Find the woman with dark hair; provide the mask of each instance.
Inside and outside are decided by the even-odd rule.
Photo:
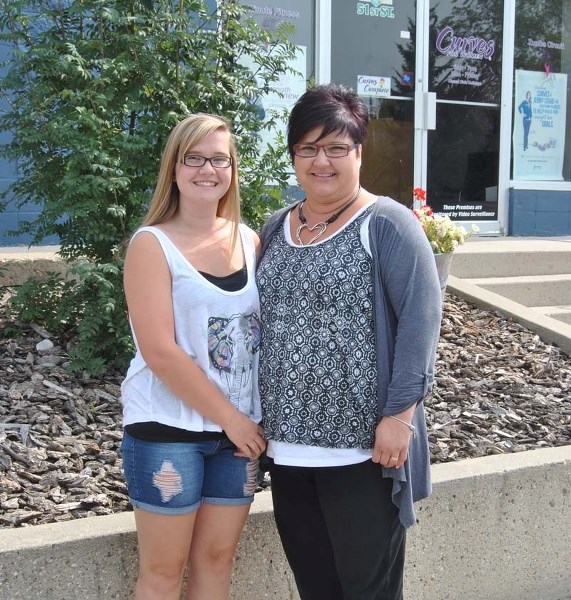
[[[359,174],[368,121],[367,109],[354,91],[338,85],[324,85],[308,90],[295,105],[289,118],[288,145],[297,178],[306,195],[302,201],[273,215],[261,232],[262,254],[257,273],[263,327],[260,360],[260,391],[277,527],[302,600],[395,600],[402,599],[405,529],[415,522],[413,502],[430,494],[429,459],[423,400],[431,389],[441,315],[441,293],[432,251],[417,219],[410,210],[387,197],[376,197],[360,187]]]

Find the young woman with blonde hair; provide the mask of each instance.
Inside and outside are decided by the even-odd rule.
[[[258,292],[255,283],[257,236],[241,222],[236,150],[229,125],[223,118],[200,113],[184,119],[172,130],[163,153],[156,189],[146,219],[130,241],[125,263],[124,286],[137,350],[122,387],[124,430],[122,454],[129,495],[135,511],[140,563],[136,599],[179,599],[185,568],[189,568],[187,600],[222,600],[228,597],[233,556],[254,495],[259,456],[266,446],[261,429],[257,376],[260,333]]]

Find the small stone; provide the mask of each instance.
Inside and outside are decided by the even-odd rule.
[[[36,350],[39,352],[47,352],[52,349],[54,345],[52,341],[48,339],[43,339],[43,340],[36,344]]]
[[[62,363],[66,359],[60,356],[54,355],[48,355],[44,356],[39,356],[36,362],[39,366],[46,367],[54,367]]]
[[[33,331],[39,335],[44,338],[49,338],[51,337],[50,333],[45,330],[45,329],[38,325],[31,322],[30,327]]]

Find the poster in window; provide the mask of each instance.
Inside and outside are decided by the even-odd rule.
[[[563,180],[563,162],[565,145],[567,74],[551,73],[520,70],[515,71],[514,125],[513,130],[513,178],[517,180],[558,181]]]

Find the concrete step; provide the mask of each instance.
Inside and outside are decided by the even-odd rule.
[[[451,275],[448,280],[447,291],[460,297],[476,305],[485,310],[492,310],[523,325],[536,333],[543,341],[557,345],[560,349],[571,357],[571,324],[562,321],[544,314],[540,311],[517,302],[497,293],[488,290],[460,278]]]
[[[464,278],[467,282],[500,295],[528,307],[547,307],[571,305],[571,274],[558,274],[554,275],[545,275],[506,277]]]
[[[549,251],[541,250],[509,250],[501,253],[495,250],[462,252],[462,248],[458,249],[454,255],[451,273],[456,276],[462,278],[509,277],[543,275],[551,275],[571,273],[571,243],[568,250],[553,250]],[[472,250],[478,245],[472,243]]]
[[[571,325],[571,304],[566,306],[537,306],[529,307],[545,315]]]
[[[456,293],[463,294],[467,298],[474,296],[487,305],[482,298],[493,298],[498,310],[504,309],[505,314],[514,314],[534,330],[541,332],[560,346],[571,349],[571,237],[535,238],[496,238],[473,236],[463,245],[456,249],[453,256],[451,272],[459,287]],[[563,330],[570,332],[560,335]]]

